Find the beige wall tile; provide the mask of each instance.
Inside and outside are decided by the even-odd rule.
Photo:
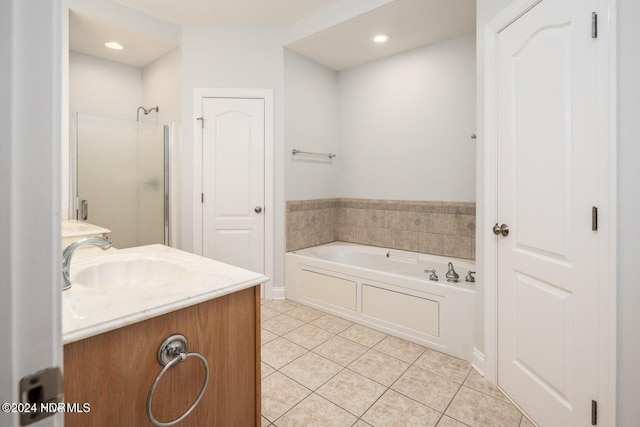
[[[425,233],[417,232],[417,243],[418,247],[417,251],[421,253],[440,255],[444,254],[444,249],[443,244],[444,236],[440,234]]]
[[[373,245],[386,248],[390,248],[393,247],[393,234],[394,236],[393,230],[382,228],[375,228],[372,230],[373,236]]]
[[[374,210],[363,210],[364,221],[364,225],[368,227],[385,227],[385,210],[372,209]]]
[[[316,227],[320,225],[321,223],[321,211],[316,209],[312,210],[305,211],[307,212],[307,226],[310,227]]]
[[[407,212],[398,210],[393,210],[385,212],[385,228],[389,229],[398,230],[407,230],[407,223],[408,221]]]
[[[355,243],[358,243],[366,245],[373,245],[373,229],[363,226],[354,226],[355,236]]]
[[[410,211],[406,213],[407,218],[406,229],[410,231],[426,231],[427,223],[428,219],[428,215],[421,212],[416,212]]]
[[[299,249],[298,242],[298,232],[296,231],[286,232],[286,251],[288,252],[293,251]]]
[[[286,237],[287,251],[333,242],[337,240],[381,247],[389,247],[406,250],[471,259],[475,259],[475,203],[461,202],[387,200],[344,198],[295,201],[286,201]]]
[[[472,238],[468,237],[456,236],[444,236],[443,245],[443,254],[446,256],[451,256],[459,258],[470,259],[472,258]]]
[[[397,249],[411,251],[417,251],[418,247],[417,242],[417,232],[413,231],[398,231],[394,233],[394,243],[393,247]]]
[[[476,239],[474,236],[472,239],[472,252],[471,259],[476,259]]]
[[[338,228],[338,237],[337,235],[338,240],[348,242],[354,242],[355,240],[355,231],[353,226],[349,225],[339,225]]]

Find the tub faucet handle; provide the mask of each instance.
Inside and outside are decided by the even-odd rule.
[[[425,273],[430,273],[429,280],[436,281],[440,280],[439,279],[438,277],[435,269],[431,270],[424,270]]]
[[[472,275],[477,273],[474,271],[468,271],[468,273],[466,277],[465,276],[465,281],[467,282],[471,282],[471,283],[475,282],[475,277]]]
[[[446,278],[448,282],[457,282],[459,278],[459,276],[455,271],[452,262],[448,262],[448,271],[446,274]]]

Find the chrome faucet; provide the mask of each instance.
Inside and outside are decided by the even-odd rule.
[[[79,247],[90,244],[96,245],[105,250],[111,247],[111,243],[106,239],[99,237],[87,237],[74,242],[64,249],[62,256],[63,291],[71,287],[70,276],[70,265],[73,254]]]
[[[475,277],[472,275],[476,273],[475,271],[468,271],[468,273],[466,277],[465,276],[465,281],[468,282],[474,283],[475,281]]]
[[[439,279],[438,277],[435,269],[431,270],[424,270],[425,273],[430,273],[429,280],[436,281],[440,280]]]
[[[448,262],[448,271],[445,276],[448,282],[457,282],[459,278],[459,276],[455,271],[452,262]]]

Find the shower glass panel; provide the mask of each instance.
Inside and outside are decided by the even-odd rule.
[[[168,126],[76,114],[76,197],[71,199],[77,204],[70,211],[76,213],[76,218],[111,230],[109,237],[115,247],[124,248],[159,243],[168,245]]]

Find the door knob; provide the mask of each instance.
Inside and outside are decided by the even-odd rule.
[[[262,212],[262,207],[258,206],[256,206],[254,210],[257,214],[258,212],[258,214]]]
[[[87,200],[83,200],[81,201],[80,212],[80,218],[85,221],[89,220],[88,219],[88,202]]]
[[[501,235],[505,237],[508,236],[509,232],[509,227],[505,224],[500,225],[496,223],[493,228],[493,232],[496,236]]]

